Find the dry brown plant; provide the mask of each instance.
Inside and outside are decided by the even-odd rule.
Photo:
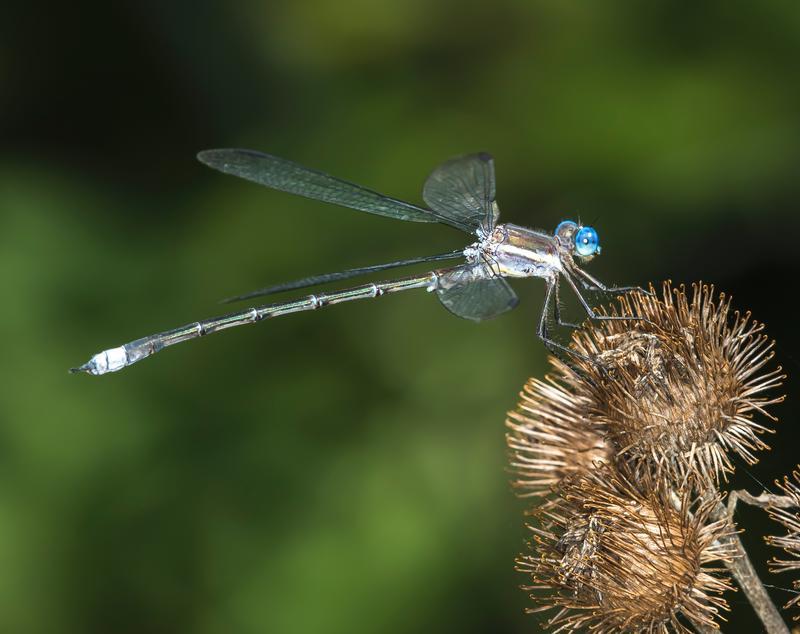
[[[691,291],[665,283],[660,294],[637,292],[620,297],[614,305],[599,309],[604,315],[627,316],[630,320],[590,321],[573,332],[570,359],[551,358],[552,371],[544,380],[532,379],[524,386],[517,408],[508,414],[508,443],[514,490],[536,504],[525,511],[532,516],[530,552],[518,557],[517,568],[529,576],[528,589],[535,604],[529,611],[549,614],[543,625],[555,632],[705,632],[717,630],[728,605],[722,595],[738,584],[770,634],[789,632],[765,590],[739,538],[732,511],[738,501],[759,505],[790,530],[787,538],[772,537],[769,542],[790,552],[792,561],[772,561],[774,570],[800,570],[800,518],[785,509],[800,506],[799,488],[787,479],[781,486],[784,496],[733,491],[724,505],[722,488],[737,461],[755,464],[776,419],[769,409],[784,398],[773,393],[785,378],[780,367],[773,367],[773,344],[750,314],[732,310],[730,298],[703,284],[694,284]]]

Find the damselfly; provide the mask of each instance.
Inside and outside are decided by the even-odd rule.
[[[636,287],[608,288],[577,265],[576,260],[586,262],[601,252],[595,229],[570,221],[561,222],[552,235],[512,224],[498,224],[499,210],[495,200],[495,179],[493,158],[485,152],[451,159],[434,170],[423,187],[423,198],[429,208],[414,205],[272,155],[244,149],[219,149],[200,152],[197,158],[207,166],[278,190],[374,214],[415,222],[439,222],[473,235],[476,240],[462,250],[314,276],[254,291],[227,301],[236,301],[314,286],[413,264],[463,258],[464,262],[448,268],[440,268],[418,275],[366,284],[339,291],[315,293],[296,300],[272,303],[193,323],[104,350],[73,371],[99,375],[120,370],[174,344],[229,328],[296,312],[413,289],[435,292],[441,303],[454,315],[480,322],[515,308],[519,300],[505,278],[540,277],[546,281],[546,295],[536,331],[548,349],[571,352],[549,337],[548,326],[551,311],[558,325],[574,326],[562,321],[559,309],[559,282],[562,277],[573,291],[591,319],[630,319],[596,314],[579,289],[614,292],[636,291]]]

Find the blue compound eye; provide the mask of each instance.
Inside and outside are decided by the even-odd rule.
[[[581,227],[575,235],[575,249],[578,255],[585,257],[595,255],[599,250],[599,242],[597,233],[592,227]]]

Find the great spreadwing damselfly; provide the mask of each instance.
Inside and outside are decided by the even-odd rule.
[[[495,198],[494,159],[487,153],[470,154],[447,161],[432,172],[423,187],[423,198],[428,207],[417,206],[275,156],[245,149],[217,149],[199,152],[199,160],[210,167],[274,189],[370,213],[413,222],[439,222],[471,235],[474,241],[461,250],[310,277],[262,289],[227,300],[237,301],[305,288],[425,262],[463,259],[462,263],[417,275],[360,285],[343,290],[316,293],[294,300],[271,303],[192,323],[99,352],[86,363],[70,371],[99,375],[123,369],[169,346],[226,329],[292,313],[414,289],[435,293],[441,303],[454,315],[476,321],[492,318],[514,308],[519,300],[505,278],[543,278],[547,284],[544,302],[536,333],[551,351],[571,353],[566,347],[552,339],[548,330],[551,312],[559,325],[573,326],[561,320],[559,305],[559,282],[563,278],[575,294],[587,315],[593,319],[632,319],[599,314],[593,310],[580,290],[623,292],[639,289],[635,287],[608,288],[577,265],[601,253],[596,230],[572,221],[561,222],[552,235],[513,224],[498,224],[499,211]]]

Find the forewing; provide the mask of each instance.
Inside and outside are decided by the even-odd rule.
[[[217,170],[278,190],[370,213],[412,222],[445,222],[463,229],[462,223],[451,223],[449,218],[423,208],[384,195],[353,183],[272,155],[245,149],[216,149],[199,152],[198,160]]]
[[[495,202],[496,190],[493,158],[486,152],[455,158],[442,164],[433,171],[424,185],[423,196],[425,201],[434,211],[451,220],[468,226],[472,232],[476,232],[482,225],[489,230],[493,228],[500,213]]]
[[[481,265],[472,265],[451,272],[440,278],[437,288],[437,294],[442,304],[451,312],[457,316],[475,321],[481,321],[495,317],[512,309],[518,304],[518,297],[505,279],[491,275],[490,271]]]

